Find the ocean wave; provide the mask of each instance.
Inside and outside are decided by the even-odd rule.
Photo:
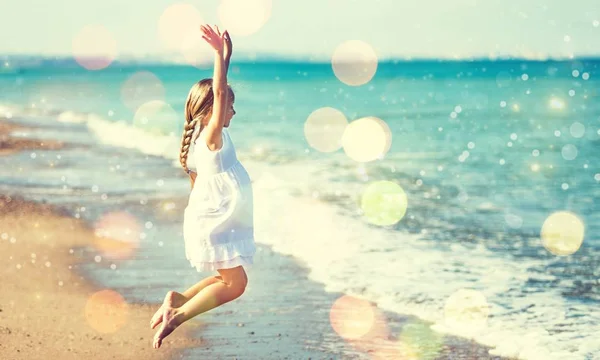
[[[549,264],[546,258],[517,258],[488,249],[483,243],[475,244],[455,241],[447,247],[425,239],[428,233],[412,234],[373,226],[359,219],[341,214],[335,206],[316,197],[292,195],[284,188],[292,183],[267,169],[255,183],[256,198],[269,198],[256,204],[257,241],[272,246],[275,251],[293,256],[309,267],[311,279],[325,284],[327,290],[368,298],[383,309],[403,314],[411,314],[432,323],[433,330],[469,338],[492,348],[490,354],[529,360],[576,359],[588,359],[590,355],[600,353],[600,347],[594,339],[595,324],[600,318],[594,312],[594,304],[572,303],[561,295],[562,286],[532,289],[529,279],[555,279],[554,275],[540,271]],[[475,291],[487,300],[490,310],[485,326],[476,332],[464,327],[449,326],[443,311],[450,295],[462,289]],[[583,320],[575,313],[591,314]],[[288,174],[283,168],[280,173]],[[297,183],[304,180],[296,178]]]

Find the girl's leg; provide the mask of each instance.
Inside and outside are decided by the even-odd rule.
[[[204,279],[200,281],[186,290],[182,294],[185,298],[185,302],[186,302],[192,298],[201,291],[201,290],[210,285],[223,280],[221,276],[212,276]]]
[[[173,291],[172,294],[166,294],[165,299],[150,321],[150,325],[152,329],[162,322],[162,314],[165,307],[165,303],[168,302],[167,297],[171,297],[172,306],[176,307],[180,307],[192,298],[205,287],[212,284],[223,280],[221,276],[212,276],[204,279],[192,286],[182,293],[180,293]]]
[[[167,299],[165,309],[162,317],[163,323],[154,338],[154,348],[160,348],[163,339],[184,322],[200,314],[208,311],[233,300],[241,296],[244,292],[248,281],[247,276],[242,266],[234,268],[217,270],[221,275],[222,279],[205,287],[198,292],[195,296],[179,307],[174,306],[173,302]]]

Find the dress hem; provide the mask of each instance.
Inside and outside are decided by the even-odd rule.
[[[222,261],[209,262],[195,261],[189,258],[187,258],[190,263],[191,267],[195,267],[198,272],[207,271],[214,271],[222,269],[227,269],[234,268],[238,266],[251,267],[253,264],[253,256],[244,256],[240,255],[228,260]]]

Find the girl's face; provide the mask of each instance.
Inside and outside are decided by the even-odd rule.
[[[233,104],[230,100],[225,114],[225,118],[224,127],[228,127],[232,118],[236,113]],[[212,116],[212,109],[207,115],[203,121],[204,126],[206,126],[210,120]]]
[[[229,101],[229,106],[228,106],[226,115],[224,127],[228,127],[232,118],[236,113],[235,111],[233,102]]]

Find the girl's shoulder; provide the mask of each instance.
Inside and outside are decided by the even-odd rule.
[[[206,141],[206,137],[204,135],[204,131],[200,132],[200,133],[194,142],[194,150],[198,149],[198,153],[203,153],[207,152],[213,154],[221,153],[223,149],[229,146],[228,143],[230,143],[230,138],[226,128],[223,128],[221,134],[222,142],[221,147],[217,150],[211,150],[208,146]]]

